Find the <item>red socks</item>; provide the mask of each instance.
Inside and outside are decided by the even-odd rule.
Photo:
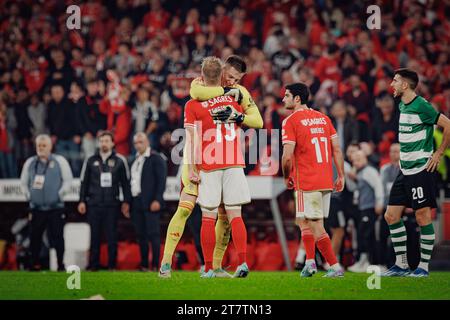
[[[305,229],[301,231],[302,235],[302,239],[306,254],[306,260],[314,260],[315,258],[315,241],[314,236],[310,229],[311,228],[305,228]]]
[[[246,260],[247,238],[247,233],[245,225],[242,219],[242,217],[235,217],[231,222],[232,233],[232,237],[234,245],[238,254],[238,261],[239,265],[247,261]]]
[[[216,240],[215,237],[215,224],[216,220],[212,218],[202,217],[202,223],[200,233],[202,250],[205,262],[205,272],[207,272],[214,267],[212,265],[214,249]]]
[[[331,266],[332,266],[337,263],[337,259],[334,252],[332,248],[331,241],[328,234],[324,232],[317,240],[317,247],[320,252],[325,259],[329,264]]]

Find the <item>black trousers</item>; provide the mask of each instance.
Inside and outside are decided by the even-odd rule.
[[[65,221],[64,209],[56,209],[45,211],[36,210],[32,210],[31,227],[30,246],[32,258],[32,266],[40,265],[39,259],[42,243],[42,237],[45,230],[47,229],[47,233],[49,241],[50,247],[55,248],[57,255],[58,269],[63,271],[64,267],[63,261],[64,255],[64,241],[63,232]]]
[[[131,209],[131,218],[133,222],[140,247],[141,267],[148,268],[149,266],[149,241],[151,242],[152,250],[152,268],[158,268],[159,265],[161,240],[160,235],[160,212],[152,212],[147,208],[143,208],[141,198],[140,196],[133,198]]]
[[[111,206],[107,207],[93,206],[89,206],[87,212],[87,219],[91,229],[90,259],[90,268],[99,269],[100,265],[99,259],[100,257],[100,248],[103,228],[106,232],[106,236],[108,244],[108,268],[113,269],[116,267],[117,257],[117,226],[120,213],[120,206]]]
[[[358,251],[359,255],[362,253],[367,253],[372,264],[375,256],[375,228],[376,214],[373,208],[371,209],[361,210],[359,214],[358,224],[357,229]]]

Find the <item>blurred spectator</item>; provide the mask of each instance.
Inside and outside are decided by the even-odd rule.
[[[280,39],[281,45],[281,50],[277,51],[271,56],[271,60],[274,68],[275,74],[278,79],[281,75],[282,71],[289,70],[299,57],[299,53],[289,49],[289,45],[288,38],[284,37]]]
[[[348,83],[350,87],[348,91],[343,94],[343,100],[349,105],[355,108],[356,112],[356,119],[362,122],[366,125],[370,124],[369,123],[369,119],[370,111],[372,106],[367,93],[367,89],[365,84],[361,82],[360,75],[354,74],[350,76]],[[363,141],[368,141],[369,137],[362,135]]]
[[[222,4],[220,3],[216,5],[215,10],[215,14],[210,16],[209,19],[209,23],[214,33],[222,35],[226,35],[231,31],[232,27],[232,22],[231,18],[227,15],[226,7]]]
[[[46,116],[47,118],[47,107],[40,99],[38,94],[33,94],[30,98],[30,104],[27,109],[29,118],[32,124],[32,128],[31,128],[33,139],[37,136],[41,134],[48,134],[48,129],[46,125],[47,121]]]
[[[382,166],[380,172],[381,177],[384,190],[384,209],[386,209],[388,205],[390,192],[393,184],[400,171],[400,167],[399,163],[400,159],[400,145],[397,143],[393,143],[390,147],[390,162]],[[392,243],[388,242],[388,240],[390,233],[388,226],[383,216],[379,216],[377,220],[379,224],[379,239],[377,249],[377,255],[379,264],[386,266],[392,266],[395,262],[395,258],[393,254]]]
[[[135,65],[135,57],[132,56],[130,52],[130,44],[126,42],[121,42],[118,47],[118,53],[111,59],[111,63],[110,67],[114,68],[117,72],[120,78],[126,77],[133,69]]]
[[[79,134],[79,125],[77,121],[78,118],[75,105],[65,94],[63,85],[55,82],[51,87],[51,97],[52,99],[48,106],[47,124],[52,138],[52,142],[55,146],[54,152],[66,158],[71,165],[74,176],[78,176],[80,172],[80,148],[81,138]],[[75,83],[73,87],[79,87]],[[73,90],[80,90],[78,88]]]
[[[371,139],[377,148],[380,155],[380,166],[381,166],[389,162],[389,151],[390,145],[394,142],[398,140],[399,113],[395,107],[393,98],[386,93],[385,93],[376,98],[376,103],[377,109],[374,110],[375,115],[372,124],[372,139]]]
[[[7,114],[5,107],[0,105],[0,178],[13,178],[17,177],[17,169],[14,157],[12,150],[12,136],[10,131],[8,130],[6,118]]]
[[[333,103],[331,110],[332,121],[335,128],[338,134],[339,139],[339,143],[342,150],[347,150],[347,147],[353,142],[359,142],[359,132],[358,127],[355,120],[350,117],[347,112],[346,103],[342,100],[338,100]]]
[[[112,71],[108,71],[108,75],[110,82],[108,83],[107,96],[100,103],[100,110],[107,114],[107,131],[112,131],[116,150],[120,155],[128,156],[130,152],[129,137],[131,130],[131,110],[128,105],[131,93],[127,87],[124,87],[120,84],[118,75]]]
[[[384,214],[384,196],[381,178],[377,170],[369,165],[366,154],[361,150],[355,152],[352,157],[353,165],[357,171],[358,209],[359,207],[359,221],[357,221],[358,253],[359,257],[358,261],[347,269],[352,272],[366,272],[369,265],[374,262],[375,256],[375,222],[378,216]]]
[[[32,136],[31,132],[32,124],[30,119],[28,115],[27,109],[29,101],[27,92],[25,88],[19,89],[15,98],[15,103],[12,104],[12,108],[14,111],[14,118],[16,122],[15,135],[15,142],[16,157],[20,165],[24,162],[26,158],[27,158],[33,154],[31,136]]]
[[[61,48],[53,47],[50,52],[51,60],[49,66],[48,75],[45,86],[48,87],[56,82],[62,84],[65,91],[68,91],[74,77],[74,71],[70,64],[67,60],[65,54]]]
[[[340,81],[341,78],[339,66],[339,47],[335,44],[331,44],[327,50],[319,60],[317,61],[315,69],[315,74],[319,79],[322,82],[328,79],[334,81]]]
[[[201,64],[202,60],[206,57],[210,55],[211,55],[212,48],[207,43],[207,39],[206,35],[202,33],[199,33],[195,35],[195,46],[191,52],[190,57],[191,55],[191,62],[196,65]]]
[[[78,94],[77,92],[78,98],[76,102],[75,100],[77,112],[79,119],[79,124],[81,140],[81,150],[83,159],[86,159],[95,154],[96,148],[96,143],[99,132],[106,129],[106,115],[100,112],[99,103],[101,99],[99,92],[99,85],[97,80],[93,79],[87,82],[87,91],[86,95],[81,89]]]

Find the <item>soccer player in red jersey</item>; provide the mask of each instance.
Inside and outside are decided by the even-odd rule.
[[[243,108],[230,96],[225,95],[201,102],[196,100],[191,100],[186,104],[184,125],[187,132],[186,148],[189,179],[192,183],[199,183],[198,192],[198,202],[202,210],[201,242],[205,263],[205,273],[201,275],[206,278],[215,277],[212,263],[215,244],[215,225],[220,204],[224,204],[227,217],[231,225],[232,238],[238,254],[239,265],[233,277],[246,277],[249,271],[246,262],[247,232],[241,214],[241,206],[250,202],[250,194],[248,184],[243,170],[245,163],[242,151],[240,129],[238,124],[227,119],[219,120],[213,116],[222,110],[228,108],[234,110],[231,114],[243,112]],[[213,57],[206,57],[202,64],[202,76],[206,86],[218,86],[221,80],[222,66],[220,59]]]
[[[308,87],[302,83],[295,83],[286,86],[285,95],[282,101],[288,110],[293,110],[293,113],[284,120],[282,126],[282,141],[283,145],[282,168],[286,186],[290,189],[295,189],[296,207],[296,224],[300,227],[306,253],[306,263],[301,273],[301,277],[309,277],[318,271],[314,259],[316,243],[318,249],[331,267],[324,277],[342,277],[344,273],[333,251],[330,239],[324,228],[323,219],[328,217],[330,204],[331,193],[333,189],[339,193],[343,190],[345,181],[344,176],[344,161],[337,134],[329,118],[325,115],[306,106],[309,95]],[[333,183],[332,158],[338,171],[338,179]]]

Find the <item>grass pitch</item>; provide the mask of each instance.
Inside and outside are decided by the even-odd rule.
[[[129,299],[174,300],[194,300],[198,299],[213,300],[230,300],[271,299],[275,300],[344,299],[417,299],[421,300],[430,299],[450,299],[450,272],[432,272],[430,278],[381,278],[381,288],[369,290],[366,283],[371,274],[356,274],[347,272],[344,278],[327,279],[321,277],[324,273],[320,272],[311,278],[300,278],[299,272],[251,272],[248,278],[240,279],[201,279],[198,272],[188,272],[174,271],[171,279],[159,279],[156,272],[80,272],[81,289],[68,290],[67,281],[71,275],[63,272],[15,272],[1,271],[0,276],[0,300],[6,300],[39,299],[37,300],[81,299],[100,294],[107,300]]]

